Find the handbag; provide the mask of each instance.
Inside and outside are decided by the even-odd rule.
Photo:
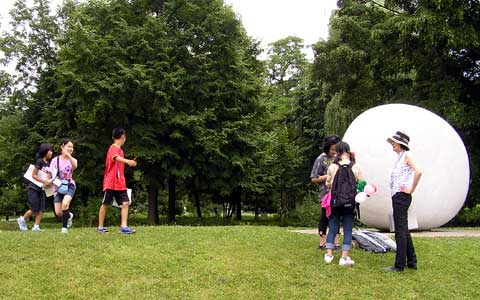
[[[58,193],[61,194],[65,195],[68,192],[69,180],[63,179],[61,179],[61,173],[59,167],[59,156],[57,156],[57,175],[61,181],[61,183],[59,187],[58,188]]]

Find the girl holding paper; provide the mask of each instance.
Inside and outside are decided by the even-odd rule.
[[[30,208],[24,215],[17,219],[18,224],[21,231],[27,231],[28,229],[26,222],[34,213],[35,215],[35,220],[33,228],[32,226],[32,231],[41,231],[40,224],[45,208],[45,194],[42,188],[50,185],[52,176],[48,166],[48,162],[51,158],[53,153],[51,145],[45,143],[40,145],[37,155],[37,160],[33,168],[32,177],[37,183],[31,181],[28,186],[28,204]]]

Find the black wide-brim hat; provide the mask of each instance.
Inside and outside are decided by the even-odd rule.
[[[403,132],[399,131],[398,131],[391,137],[387,138],[387,142],[391,143],[394,142],[401,145],[405,146],[408,149],[406,150],[410,150],[409,143],[410,139],[408,135]]]

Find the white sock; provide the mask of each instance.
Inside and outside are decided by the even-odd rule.
[[[33,228],[37,229],[38,227],[39,229],[39,225],[34,225]]]
[[[19,221],[24,222],[24,220],[23,216],[20,216],[18,219]]]

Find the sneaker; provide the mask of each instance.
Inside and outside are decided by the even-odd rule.
[[[121,227],[119,233],[124,234],[134,234],[136,231],[137,230],[127,227]]]
[[[107,228],[103,227],[101,227],[97,229],[97,232],[100,233],[108,233],[108,232]]]
[[[39,232],[43,231],[43,229],[42,231],[40,227],[32,227],[31,231],[35,232]]]
[[[18,225],[19,225],[19,229],[22,231],[27,231],[28,229],[28,228],[25,221],[23,217],[21,217],[17,219]]]
[[[384,269],[389,272],[402,272],[405,270],[402,268],[398,268],[394,266],[391,266]]]
[[[68,219],[67,224],[67,228],[70,228],[72,225],[72,220],[74,216],[74,214],[70,212],[69,211],[70,217]]]
[[[324,257],[325,262],[328,264],[329,264],[333,261],[334,257],[331,255],[325,254]]]
[[[348,256],[346,257],[342,257],[339,261],[339,265],[342,266],[353,266],[355,262],[349,257]]]
[[[68,228],[62,227],[61,229],[61,233],[65,233],[64,234],[68,233]]]

